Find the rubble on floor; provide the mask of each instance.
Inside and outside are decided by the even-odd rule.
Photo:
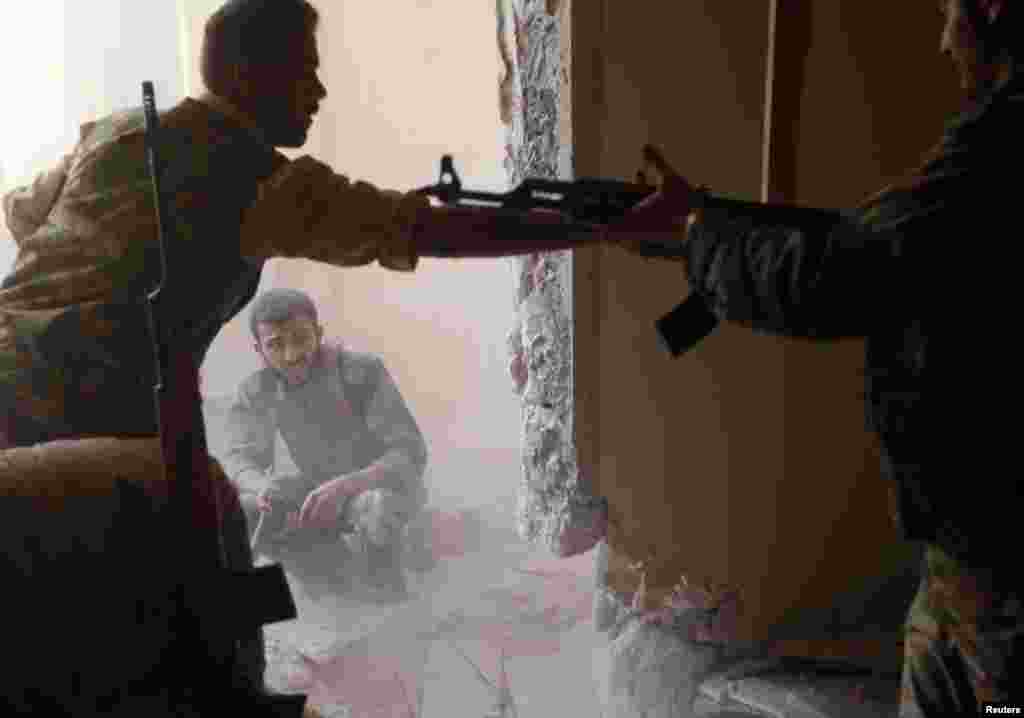
[[[607,636],[608,654],[597,678],[607,718],[652,718],[686,716],[709,718],[749,715],[777,718],[853,718],[897,715],[900,687],[898,655],[879,658],[872,664],[770,656],[765,646],[701,642],[693,624],[706,620],[699,610],[676,611],[670,620],[651,621],[652,613],[633,610],[630,596],[610,591],[605,583],[607,555],[603,542],[595,553],[593,626]],[[837,597],[835,604],[820,612],[805,612],[779,629],[781,635],[800,636],[898,637],[904,614],[918,582],[918,558],[914,553],[902,568],[870,585]]]
[[[681,716],[716,718],[739,715],[762,716],[766,718],[862,718],[897,715],[900,688],[899,675],[877,673],[868,668],[847,663],[783,658],[735,659],[723,665],[715,647],[688,642],[664,627],[633,621],[610,643],[610,651],[603,674],[598,677],[599,693],[606,711],[604,718],[677,718]]]
[[[719,718],[727,711],[774,718],[862,718],[897,715],[900,687],[899,675],[875,673],[849,664],[775,659],[770,661],[751,661],[713,675],[700,683],[693,707],[693,714],[702,718]]]

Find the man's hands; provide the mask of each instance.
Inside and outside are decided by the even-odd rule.
[[[638,251],[643,244],[662,244],[685,241],[688,217],[692,208],[694,189],[687,180],[677,173],[667,162],[659,151],[651,145],[644,146],[644,168],[637,175],[641,183],[647,183],[647,168],[654,168],[661,179],[659,189],[636,206],[626,215],[608,225],[606,229],[606,239],[629,251]]]
[[[364,491],[354,503],[350,511],[355,514],[355,522],[361,532],[374,544],[378,546],[391,545],[398,541],[401,534],[411,517],[409,502],[406,497],[386,489]]]
[[[325,483],[309,493],[297,515],[294,513],[289,516],[288,522],[289,528],[301,528],[319,526],[329,526],[338,520],[340,513],[348,498],[362,493],[366,488],[365,484],[352,476],[340,476]]]
[[[307,495],[299,509],[286,512],[284,519],[284,531],[290,531],[305,528],[324,527],[332,525],[339,519],[339,514],[346,504],[347,499],[358,495],[370,489],[370,478],[362,472],[340,476],[322,484]],[[281,510],[282,503],[275,500],[279,493],[279,488],[272,485],[256,494],[255,505],[259,512],[266,513]]]

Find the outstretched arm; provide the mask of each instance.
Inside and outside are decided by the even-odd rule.
[[[830,221],[810,212],[806,222],[782,226],[759,223],[758,212],[736,217],[708,211],[690,227],[687,240],[688,268],[691,291],[699,293],[720,319],[737,322],[760,331],[798,337],[822,339],[863,336],[880,324],[880,313],[892,310],[900,276],[906,271],[904,237],[897,233],[874,233],[850,219],[837,215]]]
[[[416,250],[420,256],[448,258],[489,258],[568,250],[592,245],[603,240],[602,228],[597,225],[588,226],[572,222],[559,212],[539,210],[524,212],[509,210],[460,206],[456,207],[431,207],[424,210],[417,224],[414,239]]]
[[[868,209],[853,215],[815,209],[783,208],[770,205],[703,198],[651,148],[648,157],[665,179],[663,188],[617,224],[613,234],[627,238],[622,245],[631,249],[628,230],[661,224],[666,218],[689,219],[678,232],[685,251],[690,290],[701,296],[719,319],[737,322],[761,331],[806,338],[825,339],[863,336],[916,307],[925,271],[923,252],[931,242],[965,225],[963,213],[952,211],[945,201],[949,196],[962,196],[971,186],[965,173],[948,171],[929,184],[919,183],[913,192],[892,191],[879,194]]]
[[[341,266],[362,266],[376,261],[387,268],[402,271],[414,271],[419,257],[476,258],[497,257],[569,249],[602,239],[598,230],[570,223],[564,215],[549,211],[519,212],[478,207],[434,207],[425,196],[378,188],[367,182],[353,181],[335,172],[327,165],[307,156],[288,163],[261,185],[257,199],[243,216],[242,253],[251,258],[299,257]]]

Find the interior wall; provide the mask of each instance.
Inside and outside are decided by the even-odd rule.
[[[728,324],[683,358],[672,360],[656,345],[652,322],[686,296],[680,268],[604,249],[577,254],[577,421],[581,468],[592,474],[613,509],[609,541],[621,564],[646,560],[648,585],[667,590],[682,576],[740,587],[747,610],[739,629],[746,637],[762,637],[793,612],[829,605],[835,596],[872,580],[903,550],[890,523],[873,441],[863,425],[862,343],[819,344],[762,336]],[[639,165],[641,144],[651,140],[691,180],[725,193],[757,198],[761,189],[770,3],[762,0],[739,5],[708,2],[630,5],[607,2],[573,3],[573,127],[576,173],[631,178]],[[814,11],[802,94],[784,86],[787,76],[776,76],[776,97],[800,99],[790,124],[772,131],[793,134],[791,201],[848,208],[910,165],[935,138],[951,98],[937,53],[937,13],[923,0],[886,9],[884,34],[878,31],[878,9],[847,0],[787,4],[798,12]],[[636,584],[636,575],[611,575],[621,590]],[[915,103],[904,103],[911,88]],[[782,12],[779,23],[795,19]]]
[[[432,452],[433,470],[444,467],[444,473],[430,478],[439,494],[457,502],[492,503],[497,495],[512,500],[519,476],[520,406],[506,371],[506,335],[514,323],[514,273],[506,260],[422,260],[415,273],[398,273],[375,266],[340,269],[301,260],[274,260],[268,267],[261,286],[300,286],[319,302],[328,334],[357,350],[375,352],[383,358],[425,433]],[[504,131],[498,109],[499,62],[493,5],[447,0],[404,0],[392,4],[338,0],[316,3],[320,13],[321,78],[329,91],[307,145],[294,154],[309,153],[332,165],[340,174],[402,191],[438,181],[441,154],[451,153],[465,186],[504,191]],[[203,368],[206,394],[231,392],[240,378],[260,364],[252,349],[244,310],[218,337]],[[201,18],[191,25],[201,30]]]
[[[729,560],[744,501],[731,477],[752,473],[764,478],[765,468],[782,464],[777,442],[778,422],[765,421],[765,432],[750,431],[759,418],[743,405],[766,407],[781,403],[781,355],[774,347],[760,346],[743,331],[727,326],[685,359],[671,360],[657,345],[653,322],[686,296],[684,278],[678,265],[641,259],[609,247],[577,255],[576,290],[577,423],[581,462],[611,506],[609,541],[613,556],[609,579],[614,589],[631,590],[639,577],[615,572],[615,555],[647,564],[647,587],[671,587],[682,573],[724,581],[740,577],[740,568]],[[756,197],[760,186],[764,82],[768,37],[768,1],[742,5],[706,2],[645,4],[642,10],[617,3],[573,4],[573,132],[576,173],[631,179],[640,165],[642,144],[652,141],[684,172],[701,182]]]
[[[939,140],[944,122],[955,106],[958,92],[949,61],[938,53],[942,21],[934,3],[922,0],[898,4],[886,10],[887,33],[878,33],[878,9],[850,0],[801,3],[810,15],[810,38],[791,154],[778,160],[792,165],[793,201],[816,206],[851,208],[918,165],[924,152]],[[787,342],[784,366],[785,467],[787,475],[802,478],[788,483],[789,501],[820,507],[813,524],[797,528],[821,539],[812,587],[792,602],[790,614],[805,607],[815,608],[828,599],[840,604],[878,584],[878,576],[900,572],[902,565],[916,556],[915,549],[901,541],[890,519],[888,489],[880,474],[875,437],[866,429],[864,415],[864,342],[857,340],[830,344]],[[823,466],[834,486],[820,489]],[[870,291],[870,277],[865,278],[864,291]],[[804,484],[816,487],[809,494]]]

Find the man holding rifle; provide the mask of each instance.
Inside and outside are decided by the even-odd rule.
[[[423,195],[384,190],[349,179],[307,155],[292,162],[274,148],[302,146],[326,90],[318,78],[317,11],[306,0],[230,0],[206,24],[201,73],[208,91],[197,99],[188,98],[162,114],[159,152],[166,166],[161,182],[175,220],[170,281],[190,283],[182,304],[157,306],[157,323],[179,339],[173,351],[190,352],[199,365],[216,334],[254,295],[264,261],[273,257],[300,257],[342,266],[364,266],[375,262],[398,271],[414,271],[419,257],[492,257],[567,249],[605,238],[554,212],[505,212],[480,208],[432,207]],[[3,198],[4,217],[18,247],[16,264],[0,286],[0,448],[22,447],[54,440],[95,436],[154,437],[158,430],[154,407],[155,360],[142,299],[158,277],[156,212],[146,163],[143,112],[135,108],[82,125],[79,142],[56,166]],[[252,564],[238,495],[223,497],[222,531],[231,569],[244,569]],[[253,635],[245,671],[254,689],[263,690],[263,640]],[[214,461],[214,475],[224,476]]]
[[[1000,454],[1011,442],[1004,421],[990,409],[993,399],[1006,393],[1010,368],[996,363],[1006,349],[974,345],[974,337],[998,336],[999,323],[1010,327],[1008,281],[998,268],[1011,266],[1001,232],[1018,233],[1019,184],[1011,173],[1020,164],[1020,132],[1024,124],[1024,7],[1012,0],[941,0],[945,23],[940,49],[952,58],[972,103],[950,122],[942,139],[920,168],[849,214],[837,214],[823,224],[820,210],[808,211],[806,221],[779,227],[768,210],[701,207],[701,195],[652,149],[647,157],[663,176],[662,190],[617,225],[638,230],[661,228],[669,217],[687,223],[684,248],[690,287],[720,319],[742,323],[765,332],[823,340],[866,336],[868,421],[880,439],[884,469],[893,481],[898,521],[906,538],[927,544],[923,579],[908,616],[901,716],[979,715],[986,701],[1024,705],[1024,617],[1020,555],[1012,528],[1020,524],[1022,503],[1016,463]]]
[[[180,231],[174,250],[194,287],[189,305],[167,308],[160,324],[180,327],[188,349],[201,359],[218,330],[253,297],[264,261],[274,257],[301,257],[340,266],[364,266],[375,262],[398,271],[414,271],[419,257],[494,257],[567,249],[603,239],[601,233],[581,230],[555,211],[509,212],[473,207],[432,207],[425,196],[381,189],[349,179],[307,155],[291,162],[274,147],[301,147],[326,91],[318,79],[317,12],[306,0],[231,0],[208,20],[204,40],[201,74],[209,90],[198,99],[188,98],[161,115],[162,154],[168,166],[162,180]],[[0,402],[6,409],[2,429],[8,443],[19,445],[61,436],[153,433],[151,350],[135,300],[150,286],[156,269],[150,253],[156,221],[144,156],[141,111],[124,111],[82,126],[80,141],[57,166],[3,198],[6,221],[18,245],[17,260],[0,288]],[[93,400],[117,401],[118,412],[95,412]]]

